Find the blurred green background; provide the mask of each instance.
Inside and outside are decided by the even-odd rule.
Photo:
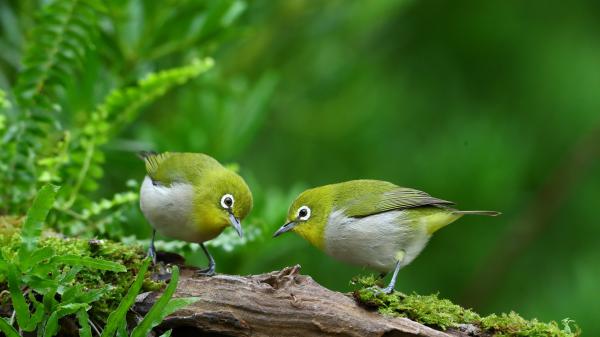
[[[418,259],[400,272],[397,289],[405,292],[436,293],[484,314],[514,310],[526,317],[546,320],[575,319],[587,335],[600,334],[600,262],[598,214],[600,199],[600,9],[597,1],[355,1],[126,1],[107,1],[109,10],[102,19],[97,52],[86,59],[76,84],[69,88],[64,103],[68,111],[85,111],[116,83],[129,83],[150,71],[177,65],[194,56],[214,56],[217,67],[202,77],[174,91],[150,106],[107,146],[105,176],[98,194],[108,196],[124,189],[128,179],[141,181],[145,170],[133,151],[143,150],[203,152],[239,167],[255,195],[255,209],[244,225],[254,234],[246,244],[229,249],[236,239],[229,235],[213,247],[218,272],[247,274],[265,272],[296,263],[321,284],[334,290],[349,291],[351,276],[370,272],[334,261],[292,233],[273,240],[270,234],[282,224],[289,204],[304,188],[358,178],[381,179],[426,191],[437,197],[453,201],[465,209],[490,209],[504,212],[500,218],[468,217],[438,232]],[[2,27],[0,45],[0,86],[7,87],[16,77],[23,39],[31,22],[19,19],[19,14],[40,4],[34,1],[1,1],[0,8]],[[136,207],[123,224],[122,234],[147,238],[151,230]],[[211,14],[220,11],[218,29],[202,30]],[[191,263],[206,264],[199,252],[189,254]]]

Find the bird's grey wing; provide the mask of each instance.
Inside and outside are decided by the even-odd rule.
[[[432,205],[436,205],[440,206],[447,205],[452,205],[455,203],[433,197],[426,193],[415,189],[396,186],[390,187],[385,185],[383,188],[365,193],[361,196],[353,198],[342,207],[346,216],[355,217],[362,217],[394,210],[399,210]]]

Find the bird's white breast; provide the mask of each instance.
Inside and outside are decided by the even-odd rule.
[[[194,236],[197,231],[194,225],[192,217],[193,206],[192,203],[194,194],[193,185],[182,183],[174,183],[170,186],[154,185],[147,175],[143,182],[140,193],[140,207],[145,216],[151,224],[157,231],[166,236],[177,239],[189,241],[195,241]]]
[[[343,210],[335,210],[329,217],[325,230],[325,251],[333,257],[352,264],[368,267],[378,271],[387,272],[394,268],[398,256],[402,255],[401,267],[409,264],[421,251],[425,247],[430,236],[418,226],[413,226],[407,218],[405,211],[391,211],[360,218],[345,217]]]

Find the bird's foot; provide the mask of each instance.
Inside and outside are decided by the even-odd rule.
[[[372,286],[367,288],[366,289],[374,293],[375,296],[383,295],[387,295],[391,294],[395,292],[395,288],[388,286],[384,288],[382,288],[378,286]],[[400,297],[405,297],[404,293],[398,292],[397,293]]]
[[[150,247],[149,251],[148,249],[147,257],[151,258],[153,266],[154,265],[156,265],[157,261],[157,257],[155,249],[152,247]]]
[[[380,288],[381,291],[386,294],[390,294],[394,292],[394,287],[392,287],[388,286],[384,288]]]
[[[216,266],[212,265],[207,268],[201,269],[197,271],[196,270],[196,275],[201,276],[213,276],[215,273],[215,267]]]

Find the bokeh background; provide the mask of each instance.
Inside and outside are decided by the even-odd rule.
[[[600,208],[600,9],[597,1],[377,1],[150,1],[109,1],[97,54],[85,60],[84,72],[65,100],[69,111],[84,110],[116,83],[129,83],[146,72],[180,64],[194,56],[213,56],[217,66],[206,75],[174,91],[150,106],[107,147],[105,176],[97,195],[110,195],[126,188],[127,180],[141,181],[145,172],[134,152],[140,150],[204,152],[239,168],[255,194],[255,208],[245,224],[251,238],[241,245],[233,235],[226,235],[212,246],[219,272],[245,274],[266,272],[299,263],[303,271],[331,290],[350,291],[350,277],[371,272],[334,261],[292,233],[272,240],[271,235],[283,222],[289,203],[305,188],[357,178],[380,179],[423,190],[456,203],[463,209],[490,209],[504,212],[500,218],[466,217],[437,233],[421,256],[400,272],[397,289],[405,292],[436,293],[484,314],[514,310],[526,317],[547,320],[575,319],[588,336],[600,335],[600,261],[598,212]],[[28,22],[18,17],[33,1],[1,1],[0,86],[14,80]],[[135,206],[120,225],[123,237],[146,240],[151,230]],[[185,253],[192,264],[205,265],[203,256],[189,247],[164,244],[165,248]],[[203,29],[211,13],[224,12],[212,29]]]

